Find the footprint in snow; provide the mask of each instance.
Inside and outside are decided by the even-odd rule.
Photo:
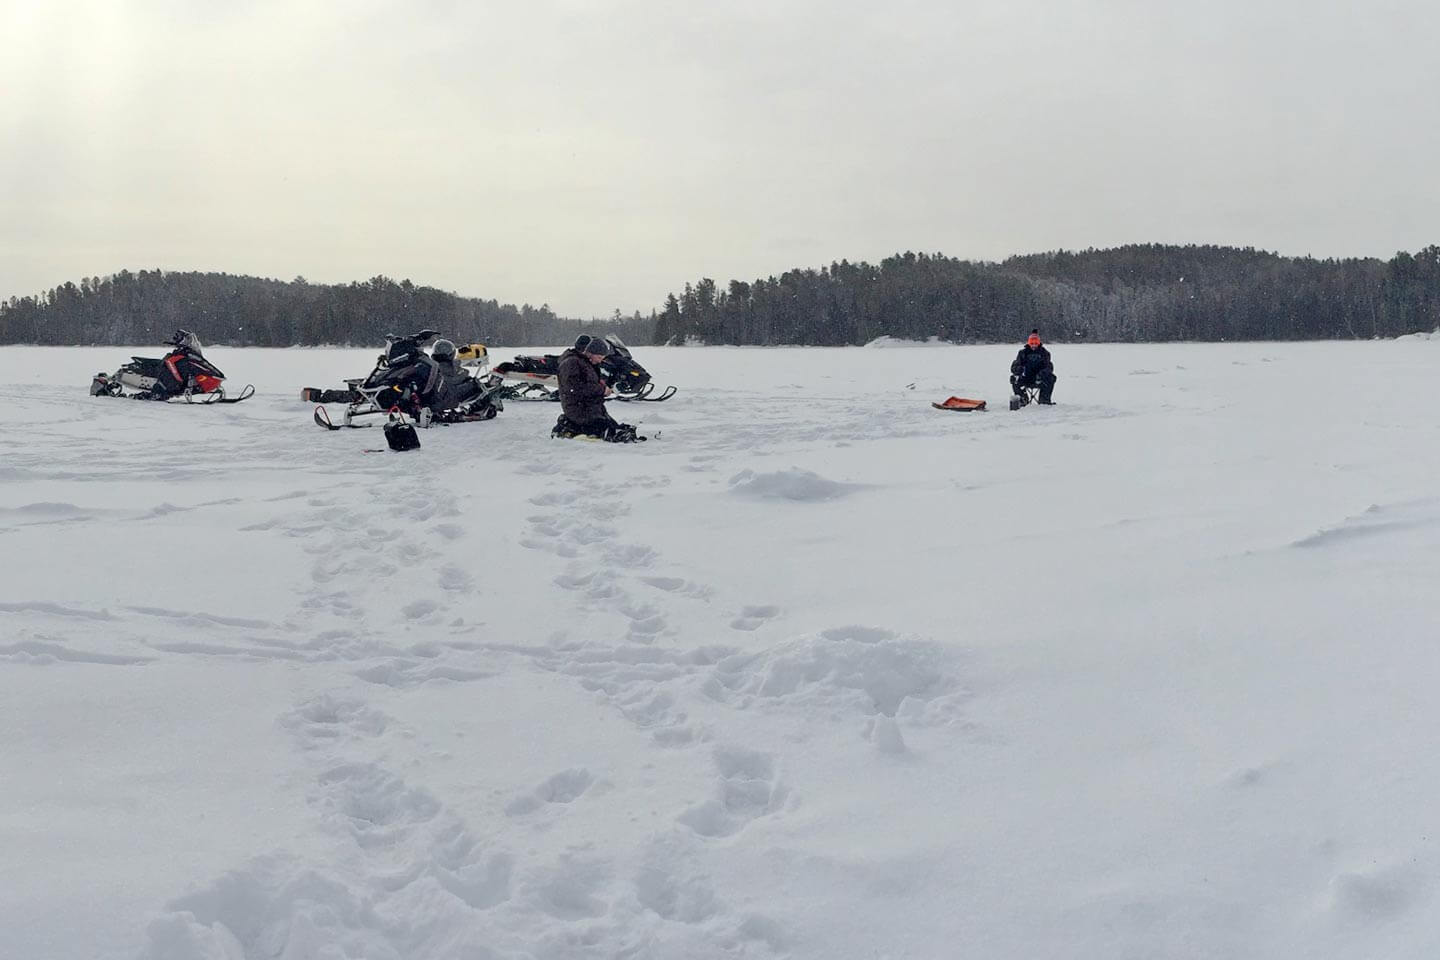
[[[595,578],[595,570],[585,573],[565,573],[554,578],[553,582],[564,590],[576,591],[586,589]]]
[[[554,774],[531,791],[511,801],[505,808],[505,813],[513,818],[534,812],[544,806],[553,804],[566,805],[580,798],[595,782],[592,774],[586,768],[574,768]]]
[[[456,564],[448,564],[441,568],[437,581],[441,589],[452,592],[463,592],[472,590],[474,586],[474,578],[468,571]]]
[[[631,620],[626,637],[630,642],[642,644],[652,644],[667,628],[667,621],[656,609],[647,605],[636,606],[628,605],[622,607],[622,612]]]
[[[574,503],[580,498],[580,493],[573,491],[561,491],[540,494],[530,498],[528,502],[537,506],[568,506]]]
[[[628,568],[638,568],[648,566],[654,561],[656,554],[652,548],[642,545],[615,545],[605,549],[605,557],[608,562],[616,566]]]
[[[743,607],[738,617],[731,621],[730,626],[736,630],[747,631],[752,631],[756,630],[767,622],[781,615],[781,608],[775,605],[752,605]]]
[[[495,675],[491,672],[462,668],[425,658],[419,661],[401,657],[390,657],[353,671],[354,675],[365,681],[398,689],[405,689],[433,681],[465,682],[486,679]]]
[[[307,748],[328,747],[348,740],[378,736],[386,729],[388,718],[379,711],[358,700],[321,694],[301,704],[280,718],[280,724],[287,729]]]
[[[441,604],[437,601],[430,599],[419,599],[403,606],[401,611],[405,619],[413,621],[424,620],[430,617],[441,609]]]
[[[706,876],[695,873],[692,859],[663,841],[656,841],[637,872],[634,882],[636,898],[642,906],[665,920],[689,924],[702,924],[716,915],[722,908]]]
[[[611,880],[612,868],[607,860],[566,857],[557,867],[545,871],[527,882],[525,886],[526,898],[539,910],[557,919],[568,921],[574,921],[600,918],[610,911],[609,904],[599,897]]]
[[[719,776],[715,797],[681,814],[677,820],[702,837],[719,838],[734,835],[758,818],[772,814],[781,808],[788,794],[779,777],[775,758],[769,754],[736,747],[716,748],[714,760]]]
[[[655,589],[669,593],[699,599],[707,599],[713,595],[713,590],[709,587],[679,578],[653,576],[639,578],[641,582]]]

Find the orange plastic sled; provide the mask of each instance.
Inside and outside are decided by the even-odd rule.
[[[963,411],[977,411],[986,409],[986,401],[951,396],[945,401],[931,404],[937,409]]]

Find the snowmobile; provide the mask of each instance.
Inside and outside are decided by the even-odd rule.
[[[222,385],[226,375],[203,356],[203,345],[194,334],[182,329],[175,332],[166,344],[173,348],[162,358],[133,357],[113,374],[97,373],[92,380],[90,395],[206,404],[242,402],[254,394],[253,385],[247,384],[237,397],[227,397]]]
[[[618,337],[608,336],[603,339],[611,345],[611,353],[599,362],[598,367],[602,380],[614,390],[613,400],[661,402],[675,395],[677,388],[671,384],[657,395],[650,375],[633,357],[629,349]],[[546,354],[537,356],[517,356],[513,361],[503,362],[495,367],[495,373],[505,381],[515,384],[506,388],[508,397],[519,400],[559,400],[558,379],[559,355]]]
[[[318,425],[330,429],[338,429],[323,404],[344,403],[343,427],[367,427],[395,409],[409,416],[419,426],[493,419],[503,408],[501,379],[489,370],[488,349],[482,344],[469,344],[458,347],[446,339],[436,340],[438,331],[424,330],[407,336],[387,335],[385,351],[379,355],[374,369],[365,377],[346,380],[346,388],[331,390],[308,387],[301,391],[302,400],[317,403],[313,418]],[[424,346],[434,339],[435,343],[427,354]]]

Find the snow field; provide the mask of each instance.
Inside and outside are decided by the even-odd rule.
[[[235,408],[191,409],[85,397],[87,379],[131,350],[7,348],[0,358],[8,411],[0,473],[0,719],[9,733],[0,743],[0,956],[166,960],[304,958],[1430,956],[1440,939],[1432,802],[1440,777],[1434,742],[1440,450],[1425,394],[1436,360],[1430,342],[1055,347],[1058,407],[1003,410],[1009,349],[642,349],[640,361],[682,392],[667,404],[614,407],[657,439],[632,447],[548,440],[554,406],[511,403],[496,421],[424,430],[420,452],[385,452],[379,431],[319,432],[297,392],[367,370],[375,351],[210,350],[234,386],[255,382],[258,396]],[[954,393],[991,400],[986,413],[940,412],[928,403]]]

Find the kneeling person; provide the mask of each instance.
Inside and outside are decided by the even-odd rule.
[[[599,374],[598,366],[611,352],[611,345],[602,337],[588,337],[582,335],[573,347],[562,353],[558,363],[558,382],[562,412],[551,435],[561,437],[588,436],[616,442],[623,442],[638,439],[633,426],[617,423],[605,409],[604,399],[612,391]]]

